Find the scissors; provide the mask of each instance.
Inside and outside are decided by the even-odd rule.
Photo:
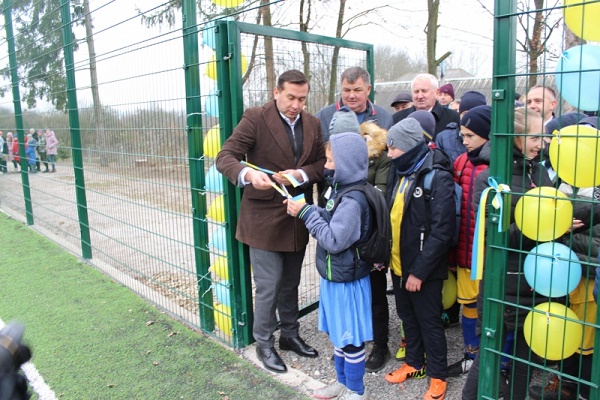
[[[294,197],[290,195],[285,185],[284,184],[280,184],[280,185],[282,189],[285,194],[285,197],[289,198],[287,199],[291,199]]]

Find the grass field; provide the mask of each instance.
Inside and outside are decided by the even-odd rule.
[[[305,397],[275,380],[234,353],[164,314],[127,289],[65,251],[33,230],[3,214],[0,215],[0,318],[6,321],[17,320],[26,324],[25,340],[33,350],[33,363],[59,399],[267,399],[300,399]]]

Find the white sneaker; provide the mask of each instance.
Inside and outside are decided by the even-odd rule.
[[[326,399],[324,400],[336,398],[340,396],[347,390],[346,386],[338,381],[328,386],[318,389],[313,392],[313,396],[318,399]]]
[[[340,400],[368,400],[369,398],[369,394],[367,389],[365,387],[365,392],[361,395],[355,392],[348,390],[343,393],[344,394],[339,397]]]
[[[448,376],[452,377],[456,377],[467,373],[475,360],[469,358],[465,356],[462,360],[448,366]]]

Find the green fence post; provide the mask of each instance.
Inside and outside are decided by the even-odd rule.
[[[253,304],[249,255],[247,247],[235,239],[235,232],[237,224],[239,205],[241,201],[241,190],[229,183],[225,186],[225,215],[228,226],[227,235],[227,246],[229,258],[230,280],[232,284],[232,309],[234,328],[234,340],[233,344],[235,348],[243,347],[253,342],[252,330],[253,318]],[[216,52],[217,62],[219,98],[219,119],[221,131],[221,142],[225,141],[230,135],[242,116],[244,107],[242,94],[241,45],[240,31],[236,23],[223,21],[218,23],[216,36],[217,42]]]
[[[512,132],[514,109],[514,97],[516,58],[516,27],[514,18],[509,15],[515,11],[515,1],[496,0],[495,9],[494,37],[499,39],[494,42],[494,64],[492,94],[492,133],[499,136],[492,135],[492,154],[490,166],[491,176],[496,177],[498,183],[510,183],[512,164],[512,136],[502,135],[504,133]],[[497,398],[499,379],[500,362],[503,343],[503,304],[490,299],[504,300],[507,253],[507,232],[498,232],[498,225],[505,222],[500,220],[500,213],[489,206],[488,211],[487,239],[485,266],[483,314],[480,351],[480,371],[478,391],[478,398],[490,399]],[[510,201],[504,200],[505,214],[510,212]]]
[[[369,98],[373,103],[375,100],[375,70],[374,49],[372,45],[371,48],[367,50],[366,51],[366,68],[369,73],[371,77],[372,82],[369,83],[372,85],[372,89],[369,96]]]
[[[10,0],[4,0],[4,8],[5,26],[9,55],[9,61],[13,99],[13,103],[15,118],[15,123],[19,145],[18,147],[19,151],[21,170],[22,186],[25,204],[26,220],[28,225],[34,224],[30,190],[29,177],[28,173],[23,171],[28,171],[27,162],[25,153],[23,123],[19,85],[19,81],[17,69],[17,62],[15,49]]]
[[[92,259],[92,252],[88,218],[84,173],[83,160],[81,148],[81,139],[79,119],[76,89],[74,61],[72,40],[73,36],[70,9],[70,0],[62,0],[61,7],[62,31],[64,58],[66,75],[67,91],[67,102],[72,150],[73,163],[76,192],[77,207],[81,239],[82,257],[85,259]]]
[[[200,90],[199,48],[196,15],[196,0],[183,0],[182,6],[185,87],[186,97],[187,134],[190,181],[195,261],[198,281],[200,327],[204,330],[211,333],[214,329],[214,319],[212,293],[210,289],[211,281],[209,273],[210,259],[208,251],[208,229],[205,221],[206,209],[204,186],[203,134],[202,129]]]

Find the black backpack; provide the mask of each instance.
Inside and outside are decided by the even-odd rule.
[[[383,193],[370,184],[366,183],[351,186],[341,191],[336,199],[331,211],[333,213],[344,195],[349,192],[356,191],[363,193],[368,202],[371,221],[371,228],[366,238],[357,242],[356,246],[358,253],[360,259],[368,263],[378,264],[379,263],[388,264],[391,256],[391,230],[390,211]]]
[[[455,210],[455,228],[452,240],[450,247],[456,246],[458,244],[460,227],[462,215],[461,211],[462,205],[462,188],[459,184],[454,181],[454,188]],[[427,206],[429,205],[431,187],[431,183],[434,176],[437,170],[438,169],[434,167],[425,175],[423,183],[424,192]],[[429,216],[429,209],[428,214]]]

